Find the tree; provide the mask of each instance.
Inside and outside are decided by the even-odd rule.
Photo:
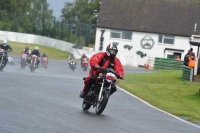
[[[62,13],[61,17],[62,17],[68,21],[70,26],[70,28],[74,29],[76,34],[79,37],[77,38],[78,40],[82,37],[88,38],[88,36],[92,36],[90,38],[90,43],[94,44],[96,31],[96,26],[97,20],[94,15],[94,10],[96,10],[98,11],[100,6],[99,4],[100,0],[96,0],[95,2],[89,2],[89,0],[77,0],[73,3],[69,2],[65,3],[65,5],[63,9],[62,8]],[[89,29],[91,29],[89,33],[86,31]],[[89,35],[86,35],[87,34]]]

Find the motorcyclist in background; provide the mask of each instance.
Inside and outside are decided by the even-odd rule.
[[[36,46],[32,52],[31,51],[31,55],[37,55],[35,56],[40,57],[39,47]],[[38,57],[37,64],[37,66],[38,68],[40,61]],[[30,68],[30,65],[29,66]]]
[[[82,64],[83,58],[87,58],[88,61],[89,59],[84,52],[81,57],[81,66],[82,68]]]
[[[4,40],[2,44],[0,44],[0,48],[5,50],[6,51],[5,54],[6,55],[5,62],[4,66],[6,66],[8,59],[7,51],[8,53],[8,51],[12,52],[13,50],[10,46],[10,44],[9,46],[7,40]]]
[[[106,52],[100,52],[96,54],[93,55],[90,60],[91,69],[90,70],[89,75],[84,81],[85,86],[84,87],[79,96],[82,98],[84,98],[87,94],[92,86],[95,82],[97,78],[99,73],[101,73],[101,71],[95,68],[103,67],[104,68],[111,68],[115,70],[118,75],[120,75],[120,78],[123,78],[124,76],[124,70],[122,65],[120,61],[116,56],[118,52],[117,45],[114,43],[112,43],[108,45],[106,49]],[[116,87],[113,86],[111,90],[111,94],[110,95],[114,93],[116,91]]]
[[[31,49],[30,51],[28,46],[26,46],[21,52],[21,54],[25,54],[30,55],[31,53]]]
[[[30,51],[28,46],[27,46],[21,51],[21,55],[26,54],[28,56],[27,61],[27,63],[30,63],[30,61],[31,49]],[[22,58],[21,59],[22,61]],[[21,62],[20,61],[20,63],[21,63]]]
[[[43,53],[41,58],[46,57],[48,58],[46,54],[47,53]]]
[[[75,61],[75,57],[73,53],[71,53],[68,58],[69,62],[68,60],[69,66],[70,68],[71,62],[72,61],[76,62],[75,63],[75,67],[77,62]]]
[[[47,64],[48,62],[48,55],[47,57],[46,53],[43,53],[41,57],[41,61],[43,64],[43,58],[47,58]]]

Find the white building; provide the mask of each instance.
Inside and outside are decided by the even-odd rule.
[[[193,31],[195,22],[200,26],[200,2],[197,0],[155,0],[102,0],[98,18],[95,47],[95,52],[101,51],[105,51],[106,47],[109,43],[115,42],[118,43],[118,47],[119,51],[117,56],[119,57],[123,65],[136,66],[143,66],[147,61],[148,57],[175,58],[179,55],[183,61],[185,55],[191,47],[189,43],[189,38]],[[192,46],[196,54],[197,52],[197,47]],[[197,31],[200,30],[197,25]]]

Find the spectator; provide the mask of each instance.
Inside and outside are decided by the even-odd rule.
[[[190,55],[190,50],[187,51],[189,52],[185,55],[184,60],[184,65],[187,66],[188,66],[188,62],[189,62],[188,58]]]
[[[188,61],[188,66],[192,68],[190,69],[193,70],[192,81],[194,81],[194,70],[196,59],[195,55],[191,50],[190,52],[190,56],[188,57],[189,63]]]
[[[176,60],[180,60],[180,57],[178,56],[176,56]]]

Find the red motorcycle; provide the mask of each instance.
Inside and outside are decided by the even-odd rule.
[[[37,64],[38,60],[38,57],[36,55],[32,55],[31,58],[30,68],[31,72],[34,72],[36,68],[38,68]]]
[[[108,68],[104,68],[100,67],[96,69],[98,69],[104,72],[98,74],[98,76],[96,82],[90,89],[90,90],[87,94],[85,98],[83,99],[82,108],[84,111],[89,110],[91,106],[95,107],[95,110],[96,114],[100,115],[104,110],[105,109],[109,99],[111,92],[115,90],[113,89],[116,88],[116,83],[117,79],[122,79],[122,77],[121,76],[117,74],[115,70]],[[85,76],[83,79],[85,80]]]
[[[42,57],[41,61],[42,67],[46,69],[48,66],[48,58],[46,57]]]
[[[88,67],[88,61],[89,63],[88,59],[89,60],[88,58],[83,58],[82,61],[82,69],[85,71],[87,71]]]
[[[21,59],[21,69],[25,69],[25,68],[27,64],[28,59],[28,55],[26,54],[22,54]]]

